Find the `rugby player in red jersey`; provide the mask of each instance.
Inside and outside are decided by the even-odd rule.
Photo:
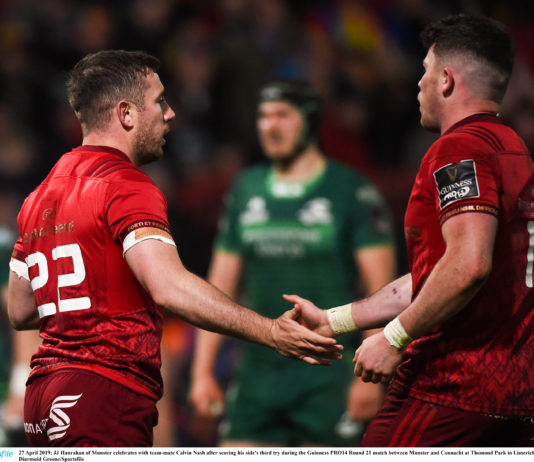
[[[367,299],[323,312],[304,313],[308,325],[327,335],[385,325],[384,331],[366,339],[354,355],[355,373],[365,381],[386,382],[395,371],[383,407],[368,428],[361,445],[368,446],[532,446],[534,442],[534,311],[533,271],[534,259],[534,166],[524,143],[512,129],[504,125],[498,114],[513,66],[513,44],[503,25],[487,18],[454,14],[429,26],[422,32],[422,41],[428,51],[423,63],[425,71],[418,85],[422,127],[442,134],[423,157],[409,201],[405,217],[405,232],[411,272],[395,281]],[[304,309],[312,307],[311,302],[292,296],[287,298]]]
[[[291,311],[274,320],[263,317],[233,302],[214,287],[186,270],[180,260],[168,225],[166,200],[161,192],[138,167],[163,156],[164,137],[175,114],[164,99],[164,88],[157,73],[159,61],[146,53],[110,50],[88,55],[73,68],[68,84],[69,100],[82,126],[83,145],[62,156],[47,177],[25,201],[18,216],[19,237],[14,249],[8,291],[8,310],[11,323],[18,329],[40,328],[42,343],[32,359],[32,369],[26,391],[24,416],[27,439],[31,445],[100,446],[145,446],[153,444],[152,428],[157,422],[156,401],[161,397],[160,350],[162,307],[199,326],[267,345],[284,355],[315,364],[325,364],[339,355],[336,341],[307,330],[295,321],[296,311]]]

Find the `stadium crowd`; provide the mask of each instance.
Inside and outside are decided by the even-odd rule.
[[[235,173],[264,159],[254,129],[258,87],[267,79],[274,77],[306,77],[319,89],[325,103],[321,137],[323,152],[368,175],[383,192],[394,214],[398,244],[398,263],[400,275],[406,270],[402,220],[405,206],[421,156],[436,138],[420,128],[416,94],[424,52],[417,37],[424,24],[451,12],[482,13],[506,23],[517,46],[516,66],[501,116],[522,136],[532,153],[534,146],[534,8],[528,2],[495,0],[434,1],[414,0],[350,0],[293,2],[281,0],[87,0],[4,0],[0,2],[0,216],[1,284],[7,282],[8,262],[15,236],[16,214],[24,197],[39,183],[60,155],[81,143],[80,128],[68,104],[64,84],[68,70],[82,55],[107,48],[143,49],[162,60],[161,76],[166,86],[166,98],[177,114],[162,161],[145,168],[168,198],[170,223],[183,263],[196,274],[205,275],[211,255],[222,199]],[[164,364],[164,374],[173,374],[174,389],[166,391],[172,407],[166,433],[157,443],[165,445],[214,445],[217,421],[196,417],[186,402],[194,328],[175,319],[169,319],[164,338],[164,350],[170,359]],[[6,319],[1,322],[1,375],[0,397],[7,397],[12,350],[11,329]],[[218,369],[223,382],[230,378],[237,349],[231,342]],[[4,436],[3,444],[14,443]]]

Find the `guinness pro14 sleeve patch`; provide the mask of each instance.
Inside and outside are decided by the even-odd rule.
[[[436,183],[439,195],[441,209],[458,200],[473,197],[479,197],[479,188],[476,173],[476,169],[474,160],[462,160],[461,162],[449,164],[439,169],[433,173]]]

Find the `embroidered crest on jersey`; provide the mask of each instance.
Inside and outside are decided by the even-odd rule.
[[[475,164],[474,160],[462,160],[461,162],[448,164],[434,172],[434,176],[439,194],[440,204],[440,208],[442,209],[452,203],[462,199],[474,197],[479,197],[479,190]]]

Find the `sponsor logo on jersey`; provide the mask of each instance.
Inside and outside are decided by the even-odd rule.
[[[53,208],[46,208],[43,212],[42,216],[42,220],[45,221],[51,221],[55,219],[56,215],[56,210]]]
[[[297,217],[304,225],[323,224],[329,224],[333,222],[333,218],[331,210],[332,206],[331,201],[325,198],[316,198],[306,203],[304,207],[297,213]]]
[[[434,172],[434,176],[439,194],[440,204],[441,209],[456,201],[467,198],[480,197],[475,164],[474,160],[462,160],[461,162],[447,165]]]
[[[269,214],[266,207],[266,203],[264,198],[257,196],[250,198],[247,204],[246,208],[240,215],[240,222],[245,225],[255,224],[262,223],[266,222],[269,218]]]
[[[42,419],[40,423],[32,423],[24,422],[24,429],[25,433],[32,434],[43,434],[46,428],[46,425],[48,421],[48,419]]]
[[[67,431],[70,426],[71,421],[64,409],[75,407],[80,397],[84,394],[80,394],[75,396],[69,395],[58,396],[53,402],[49,414],[49,419],[54,422],[55,426],[48,428],[47,433],[48,438],[50,441],[59,439],[65,436]]]
[[[277,181],[272,184],[271,193],[272,191],[273,196],[280,198],[297,198],[302,196],[305,192],[305,188],[302,184],[294,182],[287,182]]]
[[[39,228],[34,228],[32,231],[23,233],[23,237],[24,243],[28,243],[34,240],[47,237],[61,234],[66,233],[74,232],[74,221],[70,221],[72,222],[59,224],[52,225],[52,224]]]

